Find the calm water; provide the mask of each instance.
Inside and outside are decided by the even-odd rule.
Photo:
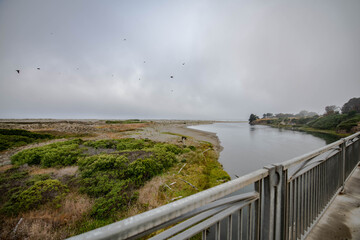
[[[295,131],[280,129],[259,125],[251,126],[247,123],[214,123],[216,124],[192,126],[190,128],[216,133],[220,140],[221,144],[224,148],[220,155],[219,161],[231,177],[235,179],[235,175],[241,176],[251,172],[269,164],[282,162],[297,156],[304,154],[328,144],[337,139],[328,139],[323,136],[317,137],[306,133]]]

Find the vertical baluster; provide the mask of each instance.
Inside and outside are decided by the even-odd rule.
[[[238,215],[238,240],[244,239],[242,237],[242,222],[243,214],[242,209],[240,209]]]
[[[206,240],[207,236],[207,230],[206,229],[202,231],[202,240]]]
[[[311,169],[311,175],[310,173],[311,179],[311,199],[310,216],[310,223],[314,222],[313,221],[314,215],[314,200],[315,196],[314,189],[314,168]]]
[[[261,211],[261,206],[262,194],[263,182],[263,178],[255,183],[255,192],[256,190],[259,194],[259,199],[255,201],[255,221],[254,238],[256,239],[260,239],[260,221],[261,215],[260,217]]]
[[[304,227],[304,176],[303,174],[299,176],[300,180],[300,238],[303,233]]]
[[[291,181],[290,183],[287,179],[287,209],[287,216],[288,226],[286,230],[286,240],[289,240],[291,235],[290,229],[292,228],[291,222],[292,214],[292,205],[291,190],[292,192],[291,185]]]
[[[300,207],[301,201],[300,182],[299,177],[297,177],[296,180],[296,195],[297,193],[296,202],[296,213],[297,211],[296,218],[296,238],[297,240],[300,236],[300,217],[301,211]]]
[[[232,240],[232,215],[229,215],[228,220],[228,225],[227,234],[227,238],[228,240]]]
[[[319,200],[320,188],[319,173],[320,173],[319,166],[320,166],[319,164],[316,168],[316,219],[319,213]]]
[[[248,228],[247,239],[250,240],[252,239],[252,204],[254,203],[250,203],[248,207]]]
[[[297,205],[298,199],[297,188],[296,179],[297,178],[293,179],[294,191],[294,216],[293,231],[294,235],[293,239],[296,239],[296,234],[297,228],[296,230],[297,224]]]
[[[329,161],[324,161],[326,162],[321,163],[322,167],[321,176],[322,177],[321,180],[322,180],[321,183],[322,201],[321,206],[321,211],[323,210],[326,202],[325,184],[325,169],[326,163]]]
[[[295,208],[296,191],[295,185],[294,178],[291,182],[291,186],[292,191],[291,192],[292,196],[291,213],[292,211],[291,218],[291,238],[292,240],[294,239],[295,225],[296,217],[295,219],[296,214],[295,212],[296,206]]]
[[[305,172],[304,175],[304,215],[303,230],[303,234],[306,230],[307,224],[307,218],[308,202],[308,196],[307,192],[308,188],[307,181],[307,172]]]
[[[297,240],[299,236],[300,220],[300,188],[299,177],[297,177],[296,180],[296,210],[297,214],[296,215],[296,238]]]
[[[306,231],[309,228],[310,224],[310,215],[311,201],[310,203],[311,199],[311,174],[310,169],[307,173],[307,218]]]
[[[215,240],[221,240],[220,235],[220,221],[216,223],[215,230]]]

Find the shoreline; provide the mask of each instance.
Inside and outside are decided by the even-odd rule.
[[[198,142],[207,142],[211,143],[218,155],[223,149],[216,133],[209,132],[188,128],[189,126],[204,125],[225,121],[182,120],[158,120],[144,123],[134,124],[106,124],[104,120],[85,120],[81,119],[77,120],[51,119],[25,119],[0,119],[0,128],[11,129],[22,129],[34,132],[59,132],[65,134],[75,135],[74,136],[55,139],[53,140],[30,144],[5,150],[0,152],[0,166],[11,164],[10,157],[14,154],[25,149],[51,144],[52,142],[64,141],[71,138],[77,138],[77,133],[81,139],[92,140],[127,138],[145,139],[147,138],[155,141],[171,143],[177,144],[182,143],[197,145]],[[129,126],[129,129],[122,129],[121,127]],[[90,134],[90,136],[80,136],[83,134]],[[186,141],[181,138],[186,136]]]

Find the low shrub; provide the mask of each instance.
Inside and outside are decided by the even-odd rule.
[[[183,149],[176,145],[170,144],[159,144],[155,146],[156,148],[163,149],[167,152],[170,152],[177,155],[178,154],[179,154],[183,153]]]
[[[88,141],[87,141],[83,144],[86,146],[92,147],[97,149],[101,148],[106,149],[116,149],[120,151],[127,150],[140,150],[146,148],[151,148],[156,144],[153,141],[145,139],[141,139],[125,138],[127,139],[109,140]]]
[[[92,147],[98,149],[102,148],[105,149],[115,149],[117,144],[117,141],[115,140],[100,140],[96,141],[87,141],[83,144],[86,146]]]
[[[44,167],[65,166],[73,165],[82,154],[83,149],[80,149],[79,144],[82,140],[70,140],[72,141],[61,142],[48,145],[36,148],[24,150],[12,156],[11,159],[12,163],[17,165],[21,165],[26,163],[30,165],[40,165]]]
[[[78,160],[79,169],[81,172],[81,176],[84,178],[92,177],[99,172],[103,172],[114,177],[111,178],[125,178],[125,171],[127,167],[128,163],[128,159],[124,155],[118,156],[120,155],[99,154],[101,155],[97,155],[88,157]]]
[[[339,130],[345,130],[346,132],[350,132],[353,127],[357,126],[360,121],[360,115],[356,116],[355,116],[349,119],[344,121],[337,125],[336,129]]]
[[[25,211],[36,208],[43,204],[48,203],[54,204],[54,206],[59,207],[59,203],[65,196],[68,191],[67,186],[62,184],[61,182],[57,180],[48,179],[43,181],[39,181],[30,187],[26,189],[22,189],[12,194],[10,198],[4,205],[1,211],[9,215],[13,215],[18,213],[21,211]]]
[[[110,217],[119,210],[123,210],[131,204],[132,202],[137,200],[138,194],[137,192],[131,192],[131,182],[128,180],[121,180],[112,186],[111,190],[104,196],[97,199],[93,207],[91,212],[91,216],[95,217],[97,219],[105,219]]]
[[[8,200],[11,195],[26,185],[25,182],[27,180],[29,176],[28,172],[23,170],[19,169],[19,167],[14,167],[12,168],[7,170],[3,172],[0,172],[0,206],[1,206]]]
[[[322,129],[330,129],[328,130],[334,129],[343,121],[347,118],[347,115],[343,114],[334,114],[332,115],[324,116],[317,119],[309,122],[308,125],[309,126],[313,128]]]
[[[118,140],[118,145],[117,143],[116,149],[120,151],[123,150],[139,150],[148,148],[152,148],[155,144],[156,143],[150,140],[137,139],[133,139],[129,138],[130,139],[124,139]]]

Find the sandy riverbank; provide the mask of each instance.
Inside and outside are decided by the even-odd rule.
[[[45,119],[2,119],[0,122],[0,128],[11,129],[21,129],[43,133],[50,133],[61,137],[55,140],[51,140],[46,142],[31,144],[21,147],[0,152],[0,166],[10,164],[10,157],[14,154],[22,150],[45,145],[55,142],[78,137],[88,140],[93,139],[95,140],[104,139],[135,138],[150,139],[155,141],[172,143],[177,144],[196,145],[201,142],[210,142],[218,153],[222,150],[219,139],[215,133],[208,132],[187,128],[190,126],[215,123],[215,121],[162,120],[149,120],[141,123],[127,124],[107,124],[105,120],[67,120]],[[182,136],[187,137],[184,141]],[[67,138],[60,138],[64,136]]]

